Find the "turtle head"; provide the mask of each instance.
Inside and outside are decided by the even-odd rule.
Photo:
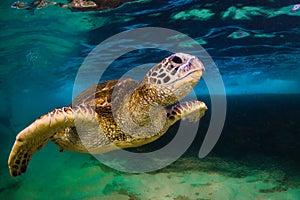
[[[188,54],[182,53],[175,53],[164,59],[159,63],[157,64],[147,73],[142,82],[143,85],[147,85],[149,90],[150,90],[149,94],[145,94],[151,96],[153,92],[156,96],[156,102],[162,105],[168,105],[172,104],[186,96],[196,84],[197,84],[205,70],[204,66],[200,60],[196,57]],[[155,97],[151,97],[151,99],[155,99]]]

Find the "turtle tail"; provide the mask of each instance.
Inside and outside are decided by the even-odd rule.
[[[75,116],[77,120],[92,120],[92,118],[96,116],[92,109],[88,109],[87,107],[63,107],[54,110],[45,115],[42,116],[36,120],[30,125],[23,130],[17,135],[16,140],[9,156],[8,163],[9,168],[11,176],[14,177],[18,176],[25,172],[29,162],[33,154],[37,151],[43,148],[48,141],[55,135],[55,133],[63,131],[67,127],[74,126]]]

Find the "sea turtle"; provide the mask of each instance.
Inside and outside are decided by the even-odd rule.
[[[196,57],[188,54],[180,53],[170,55],[148,71],[141,82],[129,78],[109,81],[96,84],[90,87],[84,91],[67,107],[58,108],[40,117],[17,135],[16,140],[10,154],[8,163],[11,176],[15,177],[25,172],[32,155],[43,147],[48,141],[52,141],[63,150],[70,150],[85,153],[103,153],[120,148],[137,147],[151,142],[157,139],[165,133],[171,125],[182,118],[192,121],[199,120],[204,114],[207,109],[205,103],[197,100],[189,101],[175,104],[181,99],[187,95],[198,82],[202,75],[205,69],[201,61]]]

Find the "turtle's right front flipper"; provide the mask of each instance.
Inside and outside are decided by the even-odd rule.
[[[176,105],[172,106],[170,110],[167,111],[167,115],[170,125],[174,124],[177,121],[181,119],[187,119],[188,121],[195,122],[199,120],[200,120],[200,118],[204,116],[205,112],[207,109],[207,107],[204,102],[198,101],[199,100],[195,100],[193,101],[183,102]]]
[[[47,142],[53,138],[56,133],[64,131],[67,127],[71,127],[75,126],[75,119],[79,121],[92,121],[97,120],[97,114],[91,108],[85,107],[78,107],[74,108],[68,107],[63,107],[52,111],[47,114],[42,116],[22,131],[17,135],[16,140],[12,149],[8,160],[8,164],[11,176],[14,177],[18,176],[25,172],[32,155],[37,151],[44,147]]]

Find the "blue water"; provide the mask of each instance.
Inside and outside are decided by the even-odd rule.
[[[193,164],[190,171],[209,172],[219,185],[206,188],[198,194],[194,186],[188,187],[182,186],[187,191],[194,192],[188,199],[218,199],[223,194],[218,187],[229,189],[223,195],[224,199],[296,199],[300,198],[299,185],[299,169],[293,162],[300,163],[297,157],[299,150],[299,125],[300,61],[300,9],[292,10],[299,1],[219,1],[181,0],[139,1],[126,4],[117,9],[95,12],[75,12],[55,6],[34,10],[15,9],[9,8],[14,0],[0,1],[1,25],[0,40],[0,125],[1,129],[0,188],[0,199],[16,199],[23,195],[24,199],[42,199],[51,197],[57,199],[106,199],[124,198],[134,194],[140,199],[155,199],[151,194],[161,190],[154,188],[147,190],[147,183],[137,181],[138,175],[122,175],[112,170],[100,169],[88,155],[72,153],[58,154],[56,147],[50,145],[32,160],[32,166],[24,176],[16,179],[10,178],[7,166],[7,159],[16,134],[41,115],[57,107],[68,105],[72,99],[73,85],[79,68],[86,57],[98,44],[110,37],[123,31],[146,27],[160,27],[176,30],[198,41],[211,57],[218,68],[224,82],[226,94],[229,98],[228,111],[232,117],[226,120],[224,137],[220,139],[214,155],[219,158],[210,158],[201,165]],[[149,49],[134,52],[118,59],[104,75],[104,80],[118,78],[134,66],[159,61],[168,53]],[[165,183],[169,188],[160,186],[163,196],[159,197],[159,192],[156,199],[183,199],[188,195],[184,192],[177,192],[170,185],[181,187],[176,181],[185,181],[193,185],[197,181],[185,174],[186,178],[173,180]],[[231,176],[227,182],[225,176],[242,172],[235,170],[242,166],[246,168],[242,177],[250,177],[256,173],[261,174],[255,180],[262,191],[255,193],[253,187],[240,189],[236,180],[237,176]],[[257,155],[258,162],[248,162],[244,165],[236,164],[243,156],[237,156],[236,160],[221,160],[225,156],[237,151],[246,152]],[[143,178],[149,181],[149,185],[159,185],[159,177],[170,173],[175,176],[177,171],[171,168],[151,176],[147,174]],[[201,81],[194,91],[200,97],[208,94],[205,84]],[[277,156],[282,157],[291,169],[286,169],[297,175],[285,174],[286,166],[278,167]],[[267,186],[271,190],[263,190],[263,184],[274,179],[268,177],[276,173],[274,180],[281,186]],[[266,160],[265,155],[271,155],[270,162],[274,168],[268,171],[270,166],[264,163],[263,167],[255,167],[262,160]],[[224,164],[228,167],[210,168],[213,163]],[[79,174],[86,173],[88,178],[74,178]],[[94,181],[98,183],[101,190],[89,183]],[[245,133],[247,142],[242,141],[241,133]],[[53,193],[62,188],[68,188],[61,191],[61,195]],[[57,173],[61,178],[54,178],[51,174]],[[145,186],[144,191],[140,191],[139,185]],[[180,167],[189,169],[188,164],[179,166]],[[225,154],[224,148],[233,152]],[[80,169],[86,162],[88,167]],[[42,171],[39,175],[35,175],[35,171]],[[123,185],[115,185],[119,180]],[[231,145],[238,148],[226,148]],[[70,168],[62,172],[64,167]],[[40,187],[41,183],[48,186]]]

